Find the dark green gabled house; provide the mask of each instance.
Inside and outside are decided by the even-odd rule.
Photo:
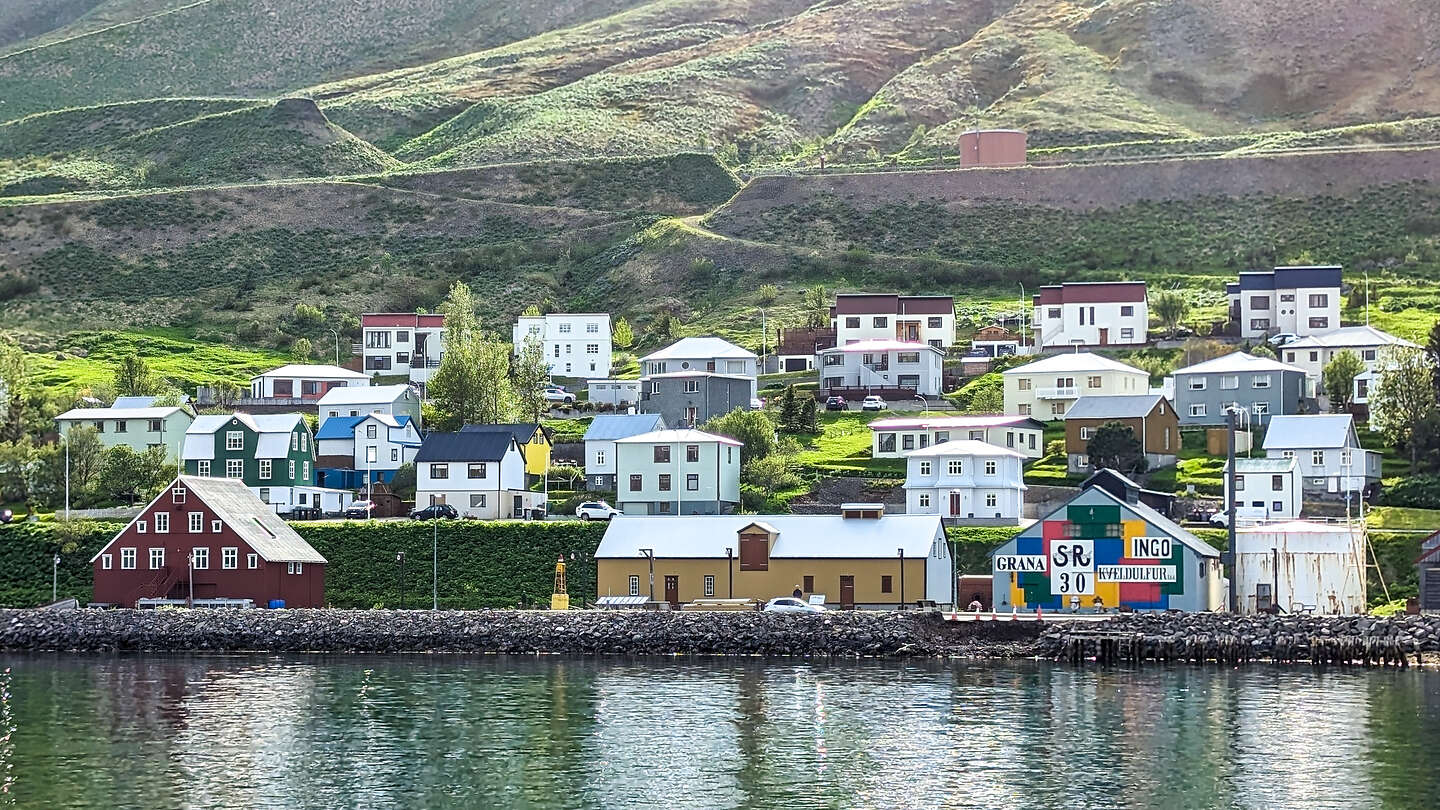
[[[302,506],[320,505],[320,489],[314,486],[316,471],[314,437],[302,414],[257,414],[236,414],[199,416],[186,432],[182,455],[185,475],[240,479],[264,501],[283,513]]]

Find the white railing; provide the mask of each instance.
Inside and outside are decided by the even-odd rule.
[[[1040,399],[1072,399],[1078,397],[1077,387],[1070,387],[1042,387],[1036,389],[1036,397]]]

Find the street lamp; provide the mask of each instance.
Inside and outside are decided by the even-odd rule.
[[[61,430],[59,435],[65,446],[64,489],[64,515],[67,522],[70,518],[70,453],[69,430]]]
[[[340,346],[338,330],[339,329],[333,328],[329,330],[334,336],[335,354],[335,365],[340,366]]]
[[[438,521],[432,521],[432,611],[438,611]]]
[[[61,558],[57,552],[53,557],[52,574],[52,603],[58,600],[58,568]]]
[[[917,393],[912,397],[919,400],[922,402],[922,414],[928,411],[928,400],[923,395]]]
[[[406,555],[404,551],[398,551],[396,557],[396,561],[399,566],[399,579],[398,583],[399,595],[400,609],[404,611],[404,586],[405,582],[404,573],[404,566]]]
[[[899,577],[900,581],[899,606],[902,611],[905,606],[905,569],[904,565],[905,557],[904,548],[900,546],[897,550],[899,561]]]
[[[728,598],[734,599],[733,586],[733,547],[726,547],[727,563],[728,589]]]
[[[654,548],[642,548],[637,550],[646,556],[649,562],[649,601],[654,602]]]

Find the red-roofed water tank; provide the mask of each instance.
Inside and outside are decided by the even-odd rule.
[[[1025,132],[1017,130],[972,130],[960,134],[960,163],[962,167],[993,167],[1026,165],[1027,136]]]

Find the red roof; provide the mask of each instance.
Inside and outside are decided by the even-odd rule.
[[[1146,300],[1146,282],[1076,282],[1059,285],[1042,286],[1034,298],[1035,304],[1050,305],[1068,303],[1117,303],[1142,302]]]
[[[844,315],[887,314],[954,314],[954,302],[952,296],[902,296],[894,294],[838,294],[832,314]]]
[[[367,313],[362,315],[362,327],[401,327],[422,328],[427,327],[438,328],[444,326],[444,314],[390,313]]]

